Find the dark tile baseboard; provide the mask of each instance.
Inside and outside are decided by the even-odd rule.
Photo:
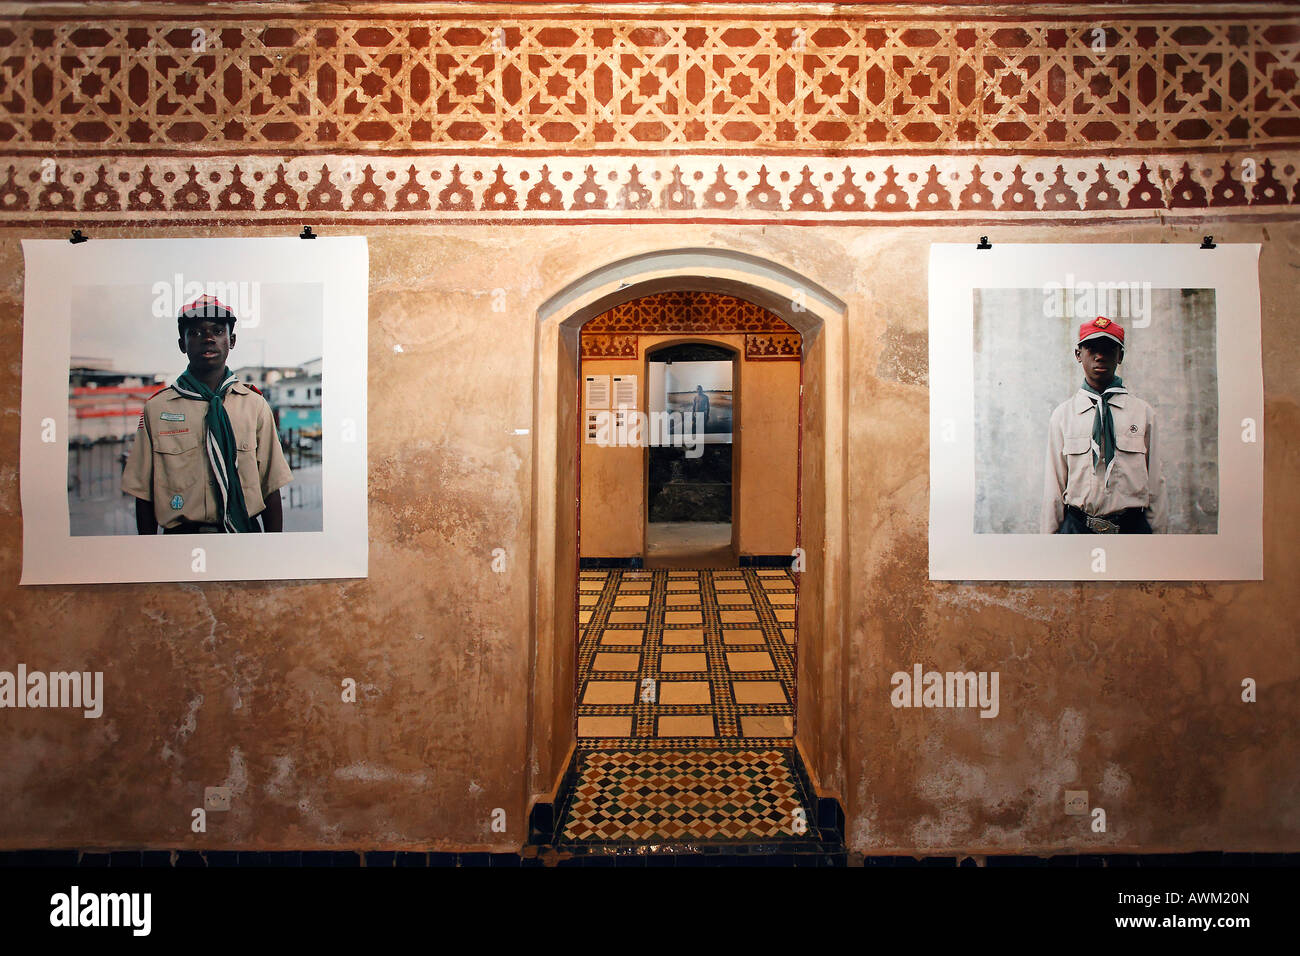
[[[210,851],[180,850],[80,851],[73,849],[0,851],[0,869],[44,868],[127,869],[154,868],[312,868],[491,867],[495,868],[568,867],[698,867],[702,866],[951,868],[980,865],[978,858],[961,855],[921,857],[905,856],[867,856],[818,846],[773,844],[749,847],[721,845],[701,847],[696,852],[638,853],[622,848],[605,848],[598,853],[572,854],[527,848],[522,853],[371,851]],[[983,866],[1005,868],[1249,868],[1300,867],[1300,853],[1195,852],[1156,854],[1067,854],[1045,857],[1010,854],[984,857]]]

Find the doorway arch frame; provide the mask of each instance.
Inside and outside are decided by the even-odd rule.
[[[846,537],[847,308],[845,302],[806,275],[764,258],[723,248],[691,247],[647,252],[616,260],[583,273],[544,301],[538,309],[534,349],[534,386],[531,580],[533,584],[529,666],[528,741],[525,806],[554,799],[576,744],[574,693],[577,618],[572,596],[578,581],[576,467],[578,429],[566,427],[579,417],[575,384],[580,373],[580,328],[587,320],[623,302],[663,290],[701,290],[737,295],[773,312],[802,334],[805,371],[802,400],[812,428],[805,435],[800,522],[806,567],[799,584],[796,744],[820,796],[840,796],[843,788],[846,624]]]

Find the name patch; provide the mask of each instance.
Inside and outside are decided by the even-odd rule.
[[[166,412],[161,412],[160,417],[161,421],[176,422],[186,421],[186,417],[184,413]]]

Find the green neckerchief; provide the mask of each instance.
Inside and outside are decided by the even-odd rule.
[[[187,369],[176,381],[173,387],[183,397],[206,402],[208,406],[206,417],[207,435],[206,450],[219,493],[219,512],[220,524],[225,532],[240,533],[253,531],[254,527],[248,513],[237,471],[237,445],[229,417],[224,407],[224,397],[237,380],[226,366],[219,388],[214,392],[201,382]]]
[[[1102,391],[1095,390],[1085,379],[1082,386],[1084,391],[1098,397],[1093,402],[1096,413],[1092,433],[1093,467],[1097,465],[1100,453],[1109,468],[1115,455],[1116,443],[1113,418],[1108,399],[1113,395],[1126,393],[1121,378],[1115,375],[1110,384]]]

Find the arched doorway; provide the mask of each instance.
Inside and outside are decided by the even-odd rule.
[[[805,410],[804,437],[799,453],[804,475],[797,522],[803,551],[800,589],[797,748],[815,786],[823,766],[838,774],[842,763],[842,671],[844,547],[844,303],[815,283],[784,267],[744,254],[712,249],[685,249],[650,253],[610,264],[575,280],[542,305],[538,317],[534,444],[534,548],[532,568],[536,584],[531,683],[529,800],[538,805],[554,799],[577,742],[574,697],[577,620],[578,559],[577,468],[581,407],[578,380],[581,353],[580,328],[591,318],[632,299],[663,291],[692,290],[735,295],[771,311],[800,332],[804,347],[804,376],[800,386]]]

